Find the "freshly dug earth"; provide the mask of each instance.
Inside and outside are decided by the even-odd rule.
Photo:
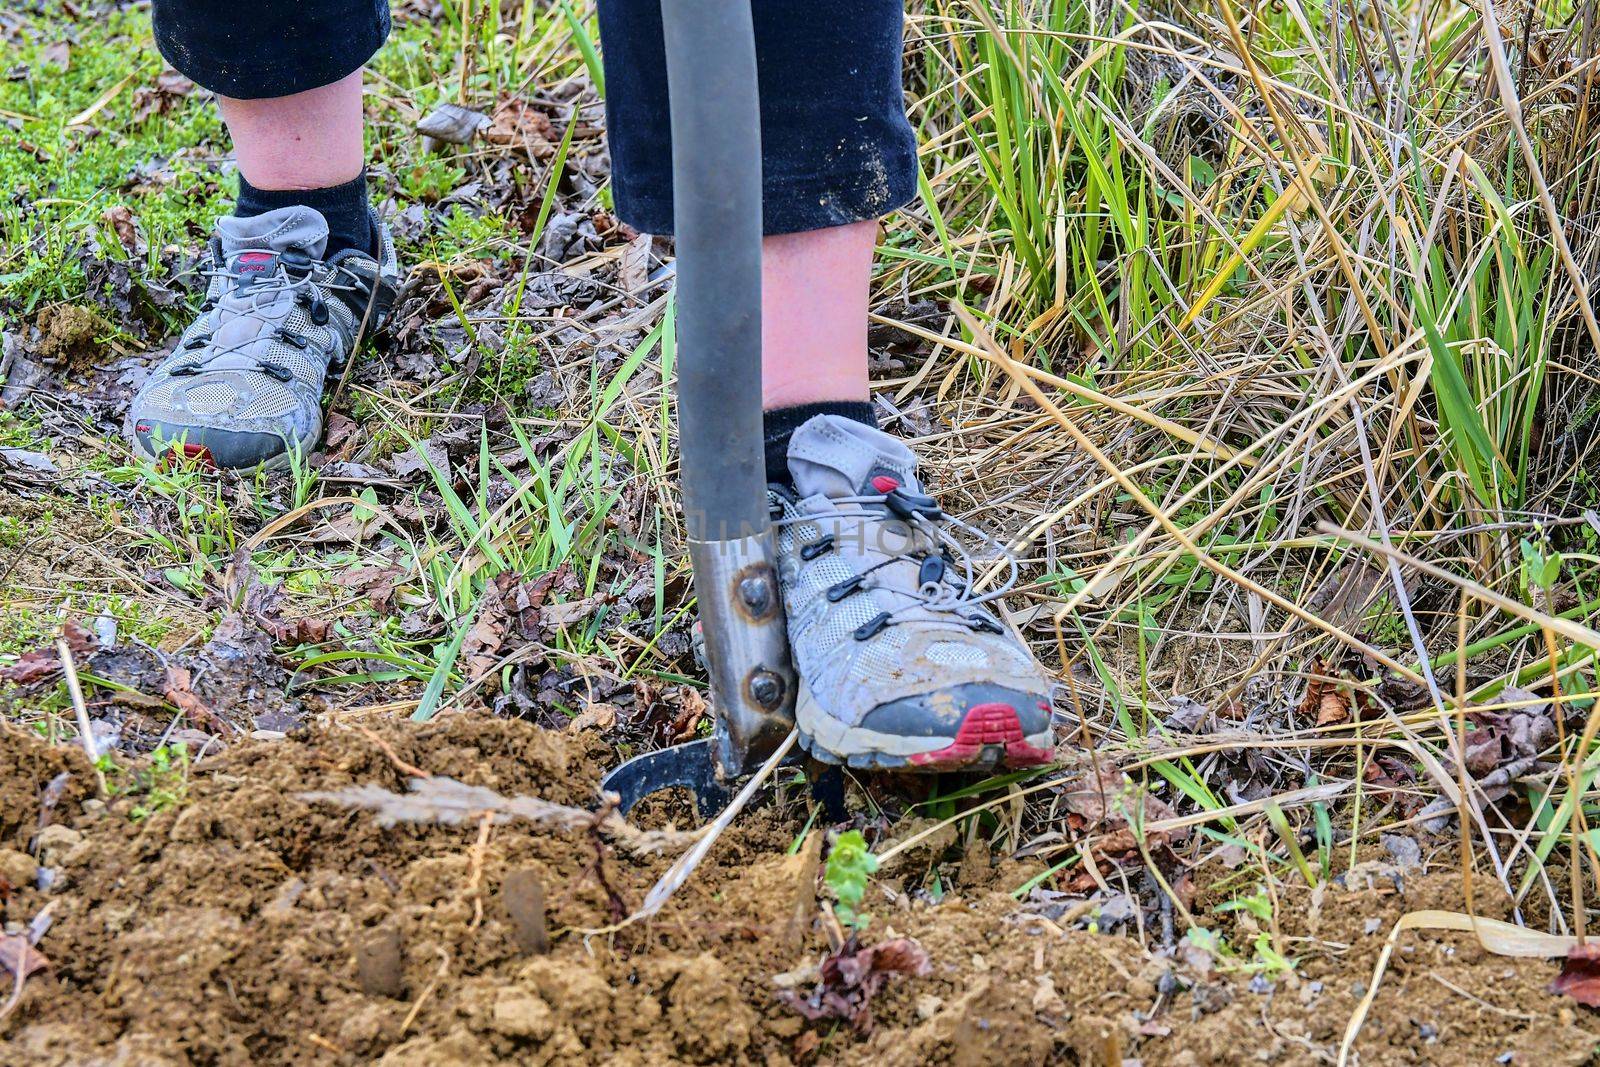
[[[380,827],[372,814],[301,799],[299,793],[368,784],[403,791],[407,765],[498,791],[579,806],[592,805],[602,749],[518,722],[459,717],[426,726],[386,725],[371,733],[334,724],[280,741],[244,742],[194,768],[182,803],[137,821],[126,798],[101,806],[82,755],[0,726],[0,876],[27,881],[32,839],[55,880],[48,893],[21,884],[2,897],[8,933],[51,905],[54,923],[38,946],[52,966],[28,980],[17,1008],[0,1025],[0,1062],[29,1064],[472,1063],[1064,1063],[1179,1065],[1330,1062],[1394,919],[1418,907],[1461,908],[1452,873],[1361,880],[1280,907],[1281,942],[1299,961],[1297,974],[1251,988],[1244,975],[1200,974],[1130,938],[1063,929],[1011,900],[1018,864],[962,863],[963,877],[936,906],[895,891],[910,866],[885,872],[869,895],[867,941],[912,936],[932,958],[931,976],[894,978],[874,1002],[872,1031],[806,1020],[780,999],[778,981],[823,957],[813,870],[787,851],[801,827],[770,806],[744,815],[660,916],[609,935],[583,935],[637,905],[669,859],[638,860],[584,832],[562,833],[530,824],[435,826]],[[1405,937],[1357,1046],[1362,1064],[1505,1062],[1546,1066],[1592,1062],[1600,1030],[1592,1014],[1546,992],[1554,964],[1492,957],[1459,935]]]

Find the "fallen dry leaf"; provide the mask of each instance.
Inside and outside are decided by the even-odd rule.
[[[619,258],[618,282],[623,291],[631,295],[642,293],[648,283],[651,253],[653,238],[647,234],[640,234],[628,243]]]
[[[708,705],[703,695],[691,686],[682,686],[679,696],[679,707],[671,725],[671,743],[678,743],[693,739],[697,734],[699,725],[707,713]]]
[[[7,682],[18,685],[31,685],[52,677],[61,670],[61,664],[54,642],[49,645],[31,650],[21,655],[15,664],[8,667],[0,667],[0,682]],[[74,656],[86,656],[98,648],[98,641],[90,631],[74,621],[69,620],[64,625],[63,634]]]
[[[308,536],[308,540],[320,544],[359,544],[376,536],[379,530],[377,511],[357,505],[336,515],[327,522],[313,530]]]
[[[336,585],[365,595],[375,610],[381,613],[388,613],[398,587],[402,580],[402,573],[399,567],[379,567],[373,566],[354,569],[334,576],[331,581]]]
[[[618,710],[614,704],[599,702],[591,702],[576,716],[571,721],[568,728],[573,731],[588,729],[608,730],[614,726],[617,718]]]
[[[295,617],[287,619],[275,619],[263,620],[264,627],[272,636],[277,643],[287,646],[295,646],[307,644],[319,644],[327,640],[332,630],[332,620],[310,617]]]
[[[540,612],[552,589],[565,572],[558,568],[532,579],[524,579],[509,570],[496,577],[495,582],[514,632],[525,641],[534,641],[540,637]]]
[[[1299,717],[1314,717],[1317,726],[1338,725],[1350,721],[1350,703],[1338,684],[1332,680],[1333,668],[1321,657],[1316,657],[1308,669],[1309,678],[1305,693],[1296,711]]]
[[[175,70],[169,69],[159,75],[154,86],[137,88],[132,99],[133,108],[132,125],[141,125],[151,118],[163,115],[169,112],[194,91],[195,83]]]
[[[791,990],[780,991],[779,998],[809,1020],[839,1019],[849,1022],[858,1034],[867,1034],[872,1028],[871,1001],[891,978],[897,975],[923,977],[933,973],[927,952],[911,938],[895,938],[862,949],[853,934],[838,952],[826,958],[821,965],[819,982],[808,997]]]
[[[578,600],[558,603],[547,603],[540,610],[540,621],[546,626],[554,629],[583,622],[589,619],[601,607],[614,599],[603,594]]]
[[[1517,760],[1535,757],[1557,741],[1558,732],[1548,701],[1526,690],[1509,687],[1496,696],[1495,703],[1523,705],[1501,710],[1468,709],[1467,717],[1472,726],[1466,736],[1466,766],[1469,773],[1480,779]]]
[[[1590,941],[1573,947],[1564,961],[1560,973],[1551,985],[1551,992],[1568,996],[1587,1007],[1600,1007],[1600,942]]]
[[[1317,656],[1306,671],[1310,676],[1305,693],[1295,712],[1300,717],[1315,717],[1316,726],[1340,725],[1351,721],[1352,716],[1365,721],[1379,710],[1379,705],[1365,686],[1358,684],[1347,663],[1344,670]]]
[[[1150,830],[1149,825],[1176,817],[1176,812],[1160,798],[1143,789],[1114,766],[1103,765],[1062,784],[1058,804],[1073,835],[1084,841],[1085,855],[1091,864],[1103,863],[1122,868],[1136,868],[1143,864],[1146,851],[1164,858],[1171,857],[1171,845],[1187,838],[1188,829]],[[1087,864],[1059,885],[1067,892],[1088,892],[1097,887],[1094,872]],[[1132,816],[1141,825],[1137,834],[1129,821]]]
[[[0,668],[0,681],[21,685],[31,685],[55,675],[62,668],[54,647],[31,650],[21,655],[16,663],[8,667]]]
[[[64,72],[70,69],[71,59],[71,43],[65,40],[59,40],[46,45],[40,52],[41,59],[48,65],[56,67],[60,71]]]
[[[490,120],[482,113],[451,102],[440,106],[423,118],[417,125],[418,132],[437,142],[460,145],[468,144],[485,126]]]
[[[192,689],[192,676],[189,670],[175,664],[167,664],[163,695],[167,701],[184,713],[193,726],[219,733],[223,732],[224,726],[220,719]]]
[[[14,474],[38,484],[43,484],[43,479],[59,477],[59,469],[46,453],[9,446],[0,446],[0,467],[6,468],[5,473],[8,478]]]
[[[1321,726],[1339,725],[1350,721],[1350,702],[1337,685],[1328,684],[1320,696],[1317,706],[1316,725]]]
[[[33,974],[50,966],[48,959],[33,946],[26,934],[0,935],[0,965],[14,977],[25,979]]]
[[[548,116],[521,98],[507,98],[497,107],[488,125],[483,131],[485,140],[493,143],[522,149],[535,158],[546,158],[554,154],[557,136]]]
[[[467,667],[468,681],[476,681],[493,670],[500,660],[500,652],[506,636],[507,618],[503,600],[491,585],[483,598],[477,616],[463,641],[462,655]]]
[[[355,421],[336,411],[330,413],[324,438],[324,451],[331,455],[338,453],[342,445],[351,439],[357,428]]]

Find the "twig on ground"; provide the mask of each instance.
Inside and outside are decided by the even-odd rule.
[[[103,772],[99,768],[99,752],[77,670],[76,662],[69,642],[64,632],[57,637],[55,645],[62,672],[75,713],[80,743],[93,769],[100,795],[104,797],[108,795],[108,789]],[[63,604],[61,615],[64,622],[71,605],[70,599]]]
[[[612,809],[598,813],[525,796],[505,797],[488,788],[471,786],[445,776],[410,779],[410,793],[398,794],[372,784],[350,786],[340,790],[301,793],[299,799],[375,811],[382,826],[404,822],[455,825],[489,816],[495,824],[522,819],[573,832],[589,832],[593,827],[637,856],[680,850],[699,840],[705,831],[646,831],[633,826]]]
[[[468,929],[476,929],[482,922],[484,912],[481,891],[481,885],[485,856],[494,818],[494,813],[487,811],[481,814],[477,838],[471,852],[471,863],[466,891],[472,897],[474,916]]]
[[[418,996],[402,1023],[399,1031],[402,1036],[408,1031],[428,999],[446,975],[450,964],[450,956],[444,948],[439,947],[440,963],[434,977]]]
[[[432,777],[431,773],[415,766],[399,757],[392,746],[375,732],[359,724],[352,724],[354,729],[365,737],[383,752],[397,769],[407,776],[418,779],[427,779]]]

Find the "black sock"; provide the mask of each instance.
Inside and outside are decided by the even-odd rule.
[[[800,426],[817,415],[828,414],[838,415],[876,428],[877,422],[873,406],[870,401],[826,401],[766,410],[763,415],[766,471],[768,483],[792,487],[792,481],[787,462],[788,447],[793,434]]]
[[[353,248],[370,255],[376,255],[377,235],[374,230],[367,192],[366,176],[364,172],[350,181],[333,187],[305,190],[260,190],[249,184],[241,174],[238,181],[239,189],[233,213],[238,217],[253,217],[280,208],[294,206],[310,207],[322,214],[330,229],[324,259],[331,259],[336,252]]]

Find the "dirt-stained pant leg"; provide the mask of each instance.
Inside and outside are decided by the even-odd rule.
[[[380,49],[390,30],[389,0],[153,0],[153,25],[158,50],[173,67],[203,87],[221,95],[241,99],[266,99],[291,95],[337,82],[362,67]]]
[[[779,234],[826,228],[876,218],[914,198],[917,190],[916,138],[905,116],[901,78],[903,15],[901,0],[752,0],[761,98],[766,233]],[[671,144],[660,0],[599,0],[615,204],[620,217],[642,232],[672,232]]]

